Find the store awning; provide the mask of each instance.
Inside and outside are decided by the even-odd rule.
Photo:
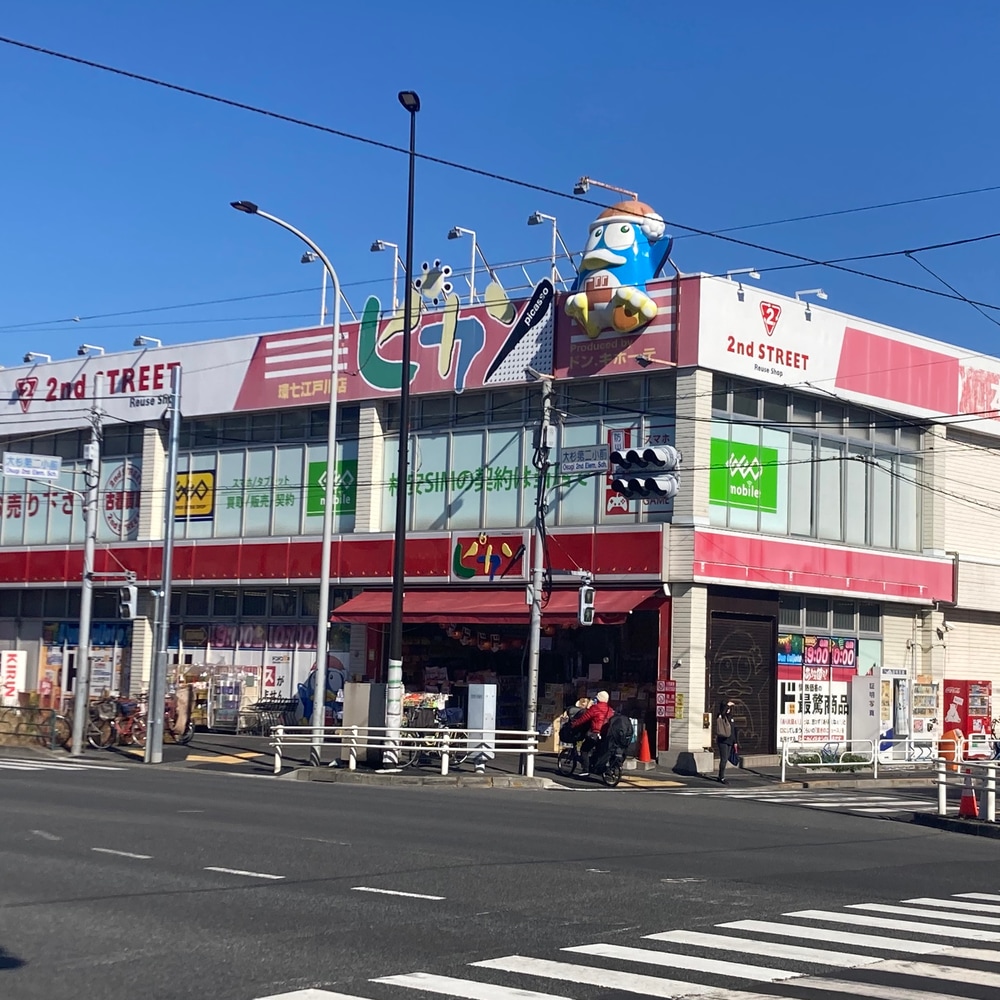
[[[499,590],[485,585],[480,587],[456,587],[433,589],[408,589],[404,594],[403,621],[412,624],[462,624],[529,625],[530,609],[525,600],[525,589]],[[595,617],[598,624],[622,624],[629,614],[648,601],[650,610],[663,601],[662,591],[647,589],[596,589]],[[330,617],[331,622],[384,624],[391,621],[391,591],[365,591],[336,608]],[[543,624],[568,625],[577,622],[578,590],[554,590],[542,611]]]

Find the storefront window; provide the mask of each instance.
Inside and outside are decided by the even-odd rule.
[[[876,452],[875,463],[870,470],[870,476],[872,495],[872,520],[871,533],[872,545],[876,547],[889,548],[892,544],[892,525],[893,513],[892,490],[893,482],[891,473],[892,467],[892,456]]]
[[[248,589],[243,590],[241,617],[246,618],[261,619],[267,616],[267,591],[263,589]]]
[[[415,486],[410,495],[411,513],[411,526],[417,530],[439,530],[444,527],[445,516],[444,511],[448,487],[443,473],[447,468],[448,434],[425,433],[416,438],[414,462],[411,472]],[[482,489],[482,465],[481,458],[470,469],[459,494],[459,502],[466,507],[479,507]]]
[[[842,540],[841,496],[841,476],[843,464],[843,446],[823,443],[819,450],[818,481],[818,533],[819,537],[836,541]]]
[[[485,494],[486,503],[485,524],[515,526],[518,521],[519,490],[517,471],[524,465],[521,450],[522,431],[518,429],[509,429],[489,432],[487,436],[486,466],[490,473]]]
[[[238,591],[235,589],[216,589],[213,593],[213,617],[218,619],[229,618],[233,618],[237,615],[238,605]]]
[[[789,529],[791,534],[809,536],[813,535],[814,519],[814,503],[813,477],[815,445],[814,440],[799,434],[794,434],[792,440],[789,475],[790,483],[789,510]]]
[[[483,464],[484,432],[470,431],[451,435],[452,454],[450,471],[442,458],[432,468],[439,476],[448,473],[448,490],[431,495],[436,506],[437,528],[449,527],[441,521],[450,520],[450,527],[460,529],[477,529],[484,526],[481,501],[484,471]],[[447,497],[447,512],[443,502]]]

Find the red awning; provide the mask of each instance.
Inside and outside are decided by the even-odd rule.
[[[530,608],[525,601],[525,589],[503,590],[484,586],[432,589],[409,589],[404,594],[403,621],[412,624],[529,624]],[[617,590],[596,588],[595,617],[598,624],[622,624],[630,613],[649,601],[648,609],[657,608],[663,599],[662,591],[629,589]],[[363,591],[335,609],[330,616],[331,622],[380,624],[389,623],[391,618],[391,591]],[[577,622],[578,590],[554,590],[542,613],[543,624],[568,625]]]

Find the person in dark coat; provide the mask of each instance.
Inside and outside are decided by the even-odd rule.
[[[575,731],[587,736],[581,747],[581,755],[591,755],[587,771],[580,772],[581,777],[588,776],[593,767],[594,757],[593,751],[597,750],[601,740],[601,732],[604,726],[614,713],[609,703],[609,693],[603,690],[598,692],[596,699],[589,708],[571,721]]]
[[[735,736],[735,728],[732,715],[734,704],[731,700],[720,702],[719,711],[715,719],[715,734],[719,752],[719,766],[718,781],[723,784],[727,784],[725,777],[725,771],[730,755]]]

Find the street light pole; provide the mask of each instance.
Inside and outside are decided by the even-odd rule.
[[[409,157],[403,331],[400,400],[400,412],[391,609],[387,673],[386,706],[386,748],[384,763],[391,767],[398,763],[397,744],[402,721],[402,632],[408,490],[407,485],[410,418],[410,364],[413,284],[411,278],[413,271],[414,194],[415,182],[415,138],[416,116],[420,109],[420,99],[414,91],[402,91],[397,97],[410,116]]]
[[[328,653],[329,605],[332,535],[336,487],[336,442],[340,331],[340,305],[341,293],[339,279],[329,260],[317,244],[303,233],[282,219],[261,210],[252,201],[231,202],[232,207],[247,214],[260,216],[292,233],[309,247],[321,261],[332,282],[334,299],[332,340],[330,362],[330,389],[328,425],[326,478],[324,494],[322,544],[316,642],[316,680],[311,724],[313,732],[310,759],[312,766],[319,766],[322,761],[323,731],[325,724],[325,701]]]

